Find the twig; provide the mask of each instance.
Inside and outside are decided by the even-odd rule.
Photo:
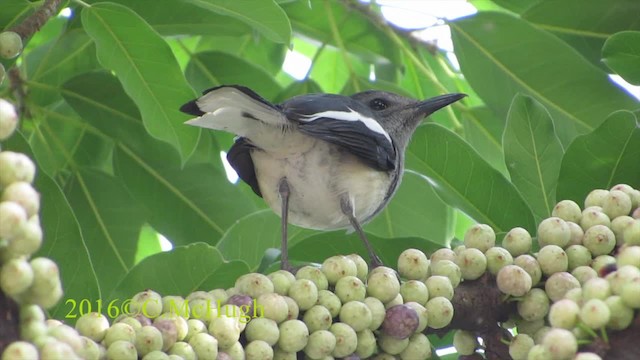
[[[8,30],[15,32],[21,36],[22,40],[28,39],[44,25],[48,20],[50,18],[58,13],[58,9],[63,0],[46,0],[41,7],[19,24],[12,27]]]

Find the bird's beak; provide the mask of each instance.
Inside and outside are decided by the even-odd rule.
[[[466,94],[458,93],[454,93],[452,94],[447,94],[428,99],[424,101],[417,103],[416,109],[426,117],[427,116],[446,106],[451,104],[467,96]]]

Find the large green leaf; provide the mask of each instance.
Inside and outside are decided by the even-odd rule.
[[[615,34],[608,38],[604,45],[602,52],[603,62],[627,81],[635,85],[640,85],[640,31],[624,31]]]
[[[392,61],[396,63],[399,59],[399,52],[389,37],[361,13],[347,9],[343,3],[336,1],[310,0],[308,1],[299,1],[283,4],[283,8],[289,17],[295,31],[322,43],[328,43],[340,49],[341,45],[348,51],[363,57],[366,61],[375,63]]]
[[[640,13],[640,2],[633,0],[542,0],[527,10],[522,16],[526,20],[534,24],[540,28],[556,35],[578,51],[591,63],[604,69],[600,60],[602,46],[607,38],[617,32],[625,30],[640,30],[640,23],[637,18]]]
[[[464,130],[464,136],[467,141],[482,157],[486,161],[503,174],[508,174],[505,164],[501,140],[505,124],[505,118],[496,116],[489,108],[483,106],[481,107],[473,107],[462,113],[462,122]]]
[[[245,34],[251,31],[250,27],[244,23],[231,17],[222,15],[208,11],[202,11],[202,8],[184,1],[168,0],[153,0],[153,5],[146,1],[116,0],[110,1],[118,3],[126,6],[139,15],[158,32],[163,35],[240,35]],[[101,0],[88,0],[92,3],[98,2]]]
[[[249,272],[249,268],[242,261],[225,261],[217,249],[202,242],[175,248],[171,251],[156,254],[145,259],[135,266],[119,284],[117,288],[109,295],[108,299],[119,299],[118,305],[125,302],[138,292],[150,288],[164,296],[169,295],[186,296],[197,290],[209,291],[218,288],[227,288],[233,286],[235,279],[241,275]]]
[[[446,247],[449,243],[453,236],[453,209],[442,202],[424,177],[411,171],[406,171],[397,193],[384,210],[370,223],[363,227],[367,232],[380,237],[390,238],[407,237],[421,237]]]
[[[253,34],[247,34],[240,36],[204,36],[200,38],[194,52],[216,51],[225,52],[240,58],[244,61],[250,63],[263,69],[270,74],[274,75],[281,71],[286,54],[287,46],[284,44],[275,43],[261,37],[257,37]]]
[[[465,77],[483,100],[499,116],[506,116],[513,96],[518,93],[532,96],[546,107],[556,122],[556,131],[563,144],[568,144],[576,135],[588,132],[597,127],[608,114],[619,109],[635,109],[639,105],[622,90],[610,82],[606,74],[589,63],[566,44],[554,36],[519,19],[502,13],[478,13],[477,15],[452,22],[451,27],[456,53]]]
[[[192,55],[191,59],[186,69],[186,76],[193,88],[200,92],[206,89],[220,85],[229,84],[239,84],[249,87],[264,97],[268,99],[276,95],[281,89],[277,82],[265,71],[259,67],[237,56],[222,52],[205,52]]]
[[[538,222],[549,216],[556,200],[555,196],[562,157],[564,152],[561,144],[555,133],[553,121],[546,109],[539,103],[532,98],[527,96],[517,95],[513,100],[508,116],[503,138],[503,145],[506,164],[512,181],[529,205]]]
[[[267,249],[272,248],[280,249],[281,239],[281,224],[280,217],[275,214],[271,209],[265,209],[248,215],[237,221],[234,225],[229,228],[219,242],[217,247],[225,259],[234,260],[241,260],[248,264],[253,271],[257,268]],[[288,240],[290,246],[317,232],[294,226],[289,226],[288,231]]]
[[[146,215],[143,208],[130,196],[122,184],[118,182],[116,178],[103,173],[86,169],[77,169],[72,180],[66,187],[65,192],[80,224],[87,249],[91,257],[93,268],[97,276],[102,294],[109,294],[115,287],[120,279],[133,267],[137,245],[138,237]]]
[[[637,118],[633,113],[626,111],[620,111],[609,116],[603,124],[591,133],[576,138],[566,151],[561,167],[557,193],[558,199],[571,199],[581,204],[591,190],[600,188],[607,189],[617,184],[622,183],[628,184],[636,188],[640,187],[640,133],[640,125]]]
[[[501,174],[487,163],[461,138],[438,124],[426,124],[418,128],[406,152],[406,168],[417,171],[429,178],[432,183],[437,194],[448,204],[458,208],[479,222],[492,226],[496,232],[505,231],[518,226],[523,227],[532,232],[535,228],[535,222],[530,209],[512,184]]]
[[[140,110],[145,127],[149,133],[155,137],[171,144],[177,149],[183,160],[187,159],[195,148],[199,132],[183,126],[184,117],[179,111],[179,106],[193,98],[193,93],[185,79],[168,45],[162,39],[142,18],[126,7],[111,3],[98,3],[82,10],[82,20],[84,28],[96,43],[98,59],[103,66],[115,72],[127,93],[134,101]]]
[[[3,0],[2,7],[2,12],[0,12],[0,30],[4,30],[16,24],[31,13],[37,8],[37,4],[31,2],[26,0]]]
[[[273,41],[286,44],[289,44],[291,33],[291,25],[287,16],[280,6],[272,0],[245,0],[241,1],[233,0],[182,0],[186,3],[194,5],[206,10],[237,19],[251,26],[261,34]]]

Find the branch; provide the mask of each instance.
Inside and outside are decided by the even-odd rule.
[[[12,27],[8,30],[15,32],[21,36],[22,40],[28,39],[36,33],[48,20],[50,18],[58,13],[58,9],[63,0],[46,0],[41,7],[19,24]]]

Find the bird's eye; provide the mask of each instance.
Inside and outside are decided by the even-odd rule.
[[[377,98],[370,101],[369,105],[372,109],[377,111],[386,109],[388,105],[387,104],[385,101],[379,98]]]

